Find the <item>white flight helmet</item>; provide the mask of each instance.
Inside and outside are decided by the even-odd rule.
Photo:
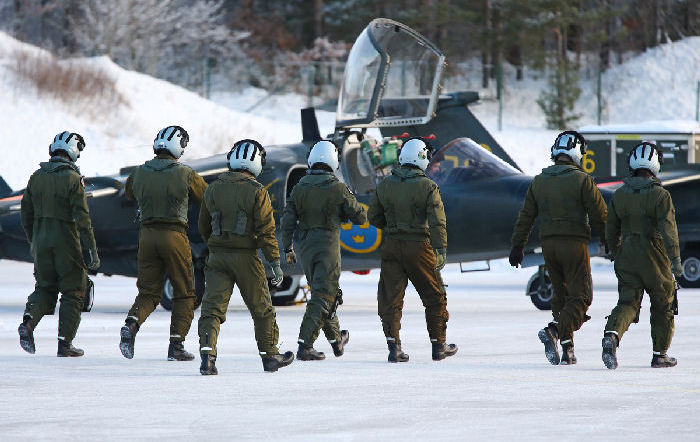
[[[663,163],[663,152],[654,144],[650,142],[644,141],[631,150],[628,159],[628,164],[631,172],[640,169],[647,169],[656,176],[657,176]]]
[[[554,161],[558,155],[563,154],[569,156],[574,163],[581,165],[582,160],[586,152],[587,146],[584,137],[579,133],[575,131],[564,131],[558,135],[551,149],[551,157]]]
[[[54,155],[59,151],[65,152],[70,158],[73,163],[80,157],[80,153],[85,147],[85,142],[82,136],[76,133],[65,131],[55,136],[53,143],[49,145],[50,151],[50,155]]]
[[[153,150],[156,151],[163,149],[167,150],[174,158],[179,159],[182,155],[186,146],[187,146],[189,139],[188,133],[181,126],[169,126],[158,132],[158,133],[155,139],[154,138]]]
[[[339,169],[340,155],[338,147],[332,142],[325,139],[314,144],[308,154],[307,163],[310,168],[319,163],[325,164],[333,170]]]
[[[402,166],[408,164],[418,166],[421,170],[425,170],[428,166],[432,157],[432,149],[430,145],[420,138],[411,138],[402,145],[399,156],[399,162]]]
[[[263,167],[266,163],[266,152],[262,145],[257,141],[250,139],[246,139],[236,142],[227,156],[229,168],[231,170],[245,170],[251,172],[256,178],[261,172]]]

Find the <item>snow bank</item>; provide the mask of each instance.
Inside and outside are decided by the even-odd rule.
[[[77,61],[102,70],[116,79],[116,87],[126,100],[124,104],[90,113],[95,115],[80,114],[65,103],[39,95],[35,89],[15,77],[13,66],[13,53],[18,50],[28,50],[38,54],[42,51],[20,42],[0,32],[0,133],[4,134],[2,167],[0,173],[13,188],[22,188],[40,161],[47,159],[47,148],[55,135],[64,130],[76,131],[84,136],[87,146],[78,163],[85,175],[102,175],[115,173],[119,167],[141,163],[152,156],[152,141],[156,133],[163,127],[174,124],[182,125],[190,134],[190,142],[183,159],[193,159],[227,151],[235,140],[247,137],[259,139],[264,145],[300,141],[302,131],[292,122],[241,112],[210,101],[182,88],[146,75],[122,69],[105,57]]]

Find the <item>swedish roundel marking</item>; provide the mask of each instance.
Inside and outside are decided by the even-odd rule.
[[[367,222],[361,225],[356,225],[352,223],[345,223],[341,224],[340,237],[340,244],[343,249],[355,253],[370,253],[376,250],[381,243],[381,231]],[[364,204],[360,203],[361,206],[368,210],[368,206]]]

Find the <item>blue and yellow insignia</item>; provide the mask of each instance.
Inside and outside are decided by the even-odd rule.
[[[343,249],[355,253],[370,253],[375,251],[381,243],[381,231],[367,222],[361,225],[356,225],[352,223],[345,223],[341,224],[340,237],[340,244]],[[360,203],[361,206],[368,210],[368,206],[364,204]]]

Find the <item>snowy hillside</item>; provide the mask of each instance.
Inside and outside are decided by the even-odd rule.
[[[234,140],[244,137],[257,138],[265,144],[292,143],[300,140],[299,108],[307,106],[307,97],[291,94],[270,97],[251,112],[245,111],[267,95],[265,91],[253,88],[242,91],[215,94],[211,101],[170,83],[120,68],[104,57],[77,61],[103,71],[115,80],[117,90],[124,100],[121,104],[79,113],[73,106],[37,93],[36,89],[15,75],[15,52],[21,49],[40,54],[39,50],[0,33],[0,133],[11,134],[0,149],[4,156],[0,173],[13,188],[22,187],[38,162],[46,159],[46,148],[55,134],[63,130],[77,131],[85,136],[88,146],[78,164],[86,175],[114,173],[119,167],[139,163],[151,156],[150,147],[154,134],[165,125],[180,124],[188,130],[191,141],[183,159],[193,159],[227,151]],[[650,120],[695,119],[695,92],[700,75],[700,36],[655,48],[607,71],[602,78],[604,101],[603,123],[637,123]],[[557,131],[544,129],[544,116],[535,101],[546,81],[540,75],[529,73],[522,82],[515,82],[513,72],[506,69],[502,132],[498,130],[497,117],[498,104],[493,98],[494,90],[479,90],[480,71],[474,67],[465,70],[465,78],[449,80],[446,85],[449,91],[469,89],[478,90],[484,99],[470,108],[526,173],[534,174],[549,163],[548,150]],[[594,124],[596,120],[595,78],[582,80],[583,93],[575,110],[583,115],[578,125]],[[318,112],[322,135],[333,131],[334,115],[329,112]]]
[[[265,118],[230,109],[212,102],[182,88],[146,75],[122,69],[104,57],[79,61],[102,70],[116,80],[116,87],[126,102],[113,108],[91,109],[90,114],[80,114],[63,102],[38,94],[35,88],[15,76],[13,65],[16,51],[23,50],[42,55],[40,50],[21,43],[0,32],[0,131],[6,139],[0,148],[3,158],[0,173],[13,188],[23,187],[39,162],[47,159],[47,148],[56,133],[65,130],[80,132],[86,140],[87,146],[78,163],[85,175],[116,173],[118,167],[140,163],[152,156],[152,141],[158,130],[167,125],[177,124],[186,128],[190,136],[190,142],[183,159],[193,159],[227,151],[235,140],[246,137],[256,138],[265,144],[299,141],[301,137],[301,129],[287,119]]]

